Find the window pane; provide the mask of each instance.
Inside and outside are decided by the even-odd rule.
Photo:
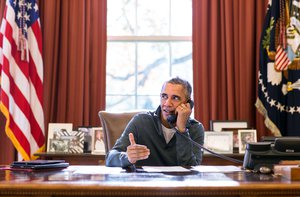
[[[137,16],[138,26],[138,34],[139,36],[160,35],[169,35],[169,0],[138,0]]]
[[[161,85],[169,76],[169,47],[168,43],[154,42],[147,43],[143,42],[138,44],[138,52],[137,50],[138,58],[137,56],[138,64],[138,74],[139,72],[138,79],[138,90],[139,94],[155,95],[159,95]]]
[[[107,20],[107,34],[111,36],[118,36],[122,35],[124,36],[135,35],[136,23],[136,11],[135,7],[136,5],[135,0],[108,0],[107,3],[107,11],[108,15]]]
[[[135,80],[136,76],[135,75],[136,71],[135,66],[135,43],[125,42],[108,42],[107,53],[107,67],[106,82],[107,80],[106,90],[107,94],[116,94],[123,93],[131,94],[135,93]]]
[[[136,97],[138,98],[138,104],[137,109],[142,109],[155,110],[160,104],[160,100],[159,93],[158,91],[158,95],[154,96],[140,96]]]
[[[192,35],[192,1],[190,0],[171,0],[171,35],[176,36],[188,36]]]
[[[171,55],[172,53],[172,64],[171,62],[172,70],[172,76],[178,76],[183,78],[189,81],[191,84],[192,86],[193,78],[193,74],[192,69],[193,71],[192,58],[192,43],[190,42],[173,42],[171,46],[172,50]]]
[[[136,108],[135,104],[136,102],[136,97],[134,96],[130,96],[112,95],[106,95],[106,109],[107,109],[111,111],[126,111],[131,110]]]

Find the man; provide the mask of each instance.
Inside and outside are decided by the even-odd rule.
[[[163,84],[160,97],[161,97],[160,105],[155,112],[146,112],[135,115],[128,124],[121,136],[106,157],[106,165],[109,166],[128,167],[133,165],[142,166],[189,166],[200,165],[202,158],[202,153],[200,148],[194,145],[190,140],[192,140],[202,145],[204,142],[204,129],[201,123],[195,120],[190,118],[192,111],[189,101],[190,101],[192,89],[189,82],[177,77],[178,78],[173,78]],[[174,125],[170,124],[167,119],[171,115],[177,115],[177,119]]]

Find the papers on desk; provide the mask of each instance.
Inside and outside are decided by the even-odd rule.
[[[142,168],[144,172],[155,173],[155,172],[172,173],[184,173],[193,171],[204,172],[222,173],[239,172],[244,171],[239,167],[233,166],[227,165],[229,166],[209,166],[201,165],[199,166],[194,166],[188,169],[180,166],[143,166]],[[126,172],[125,170],[119,167],[94,166],[69,166],[69,168],[65,170],[67,171],[71,171],[75,174],[117,174]]]
[[[122,172],[125,172],[125,170],[119,167],[113,167],[99,166],[89,165],[87,166],[71,166],[67,169],[74,171],[74,174],[87,174],[91,175],[96,174],[118,174]]]
[[[180,166],[144,166],[142,167],[145,172],[190,172],[190,170]]]
[[[225,166],[209,166],[201,165],[199,166],[194,166],[189,169],[179,166],[144,166],[142,167],[145,172],[189,172],[193,170],[193,171],[204,172],[217,172],[224,173],[235,172],[239,172],[243,171],[240,167],[232,166],[231,165]]]
[[[191,169],[195,171],[202,172],[218,172],[223,173],[238,172],[245,171],[240,168],[240,167],[228,165],[229,166],[210,166],[201,165],[197,166],[193,166]]]

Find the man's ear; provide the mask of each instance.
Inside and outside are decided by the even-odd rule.
[[[190,104],[190,108],[193,109],[194,105],[194,103],[191,99],[187,99],[189,100],[186,102]]]

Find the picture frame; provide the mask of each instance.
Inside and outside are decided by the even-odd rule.
[[[239,147],[238,132],[239,128],[222,128],[222,133],[223,131],[226,132],[232,132],[233,134],[233,142],[232,140],[233,146],[233,153],[239,153]]]
[[[232,154],[233,152],[233,132],[223,132],[209,131],[205,131],[204,136],[204,147],[214,152],[222,154]],[[205,151],[204,154],[210,154],[209,152]]]
[[[50,152],[55,152],[64,153],[68,153],[69,151],[70,144],[70,140],[68,139],[50,139],[49,153]]]
[[[238,130],[239,146],[239,153],[245,153],[247,143],[252,142],[257,142],[257,133],[256,129],[240,129],[242,130]]]
[[[91,132],[91,127],[89,126],[81,126],[77,127],[77,130],[83,133],[83,153],[91,153],[92,151],[92,138],[93,134]]]
[[[67,134],[71,133],[73,126],[73,124],[71,123],[49,123],[48,126],[47,148],[47,152],[65,152],[68,150],[69,152],[69,147],[67,149],[65,146],[68,145],[68,147],[70,144],[71,138],[65,138],[60,136],[64,136]],[[63,146],[63,147],[56,147],[58,146]]]
[[[83,153],[84,139],[84,133],[81,131],[72,131],[67,135],[69,136],[61,136],[61,138],[65,138],[70,139],[70,142],[69,153],[73,153],[74,154],[79,153]]]
[[[101,127],[93,127],[91,128],[92,142],[92,154],[105,154],[105,144],[104,139],[103,128]]]
[[[222,131],[225,132],[233,132],[233,153],[239,153],[239,143],[238,130],[242,129],[240,128],[222,128]],[[244,128],[247,129],[252,129],[250,128]]]
[[[213,131],[222,131],[223,128],[248,128],[248,122],[243,120],[227,120],[229,121],[225,120],[210,120],[210,130]]]

